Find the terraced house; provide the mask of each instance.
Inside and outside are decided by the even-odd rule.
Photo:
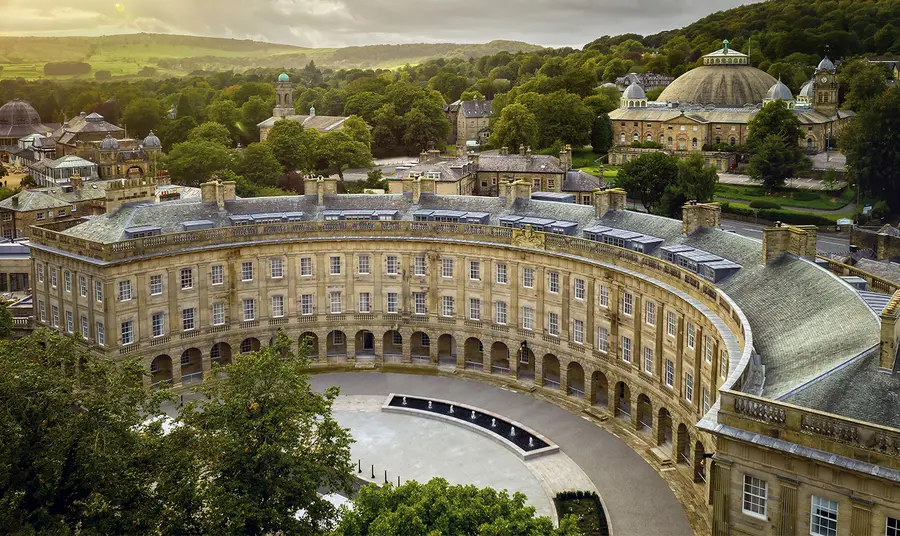
[[[204,183],[201,198],[164,205],[126,205],[105,216],[32,228],[36,321],[45,327],[82,335],[91,349],[113,360],[136,358],[147,368],[147,386],[166,383],[182,389],[213,373],[213,365],[268,344],[280,329],[309,350],[313,370],[369,369],[444,374],[534,391],[562,406],[602,419],[633,436],[685,489],[684,502],[697,506],[697,533],[721,535],[896,535],[900,522],[900,422],[894,396],[900,386],[896,356],[900,296],[893,285],[871,276],[863,294],[839,276],[849,267],[815,257],[816,231],[809,227],[775,226],[758,241],[720,230],[718,205],[688,203],[682,221],[625,211],[625,191],[596,189],[589,204],[535,200],[530,181],[500,182],[497,196],[438,195],[435,178],[403,179],[402,194],[336,196],[333,180],[310,180],[306,196],[235,199],[233,183]]]

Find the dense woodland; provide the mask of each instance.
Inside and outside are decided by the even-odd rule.
[[[313,106],[319,115],[353,115],[356,128],[338,136],[307,133],[305,142],[276,147],[274,142],[257,147],[258,123],[269,117],[274,104],[274,81],[280,70],[258,68],[243,72],[200,73],[175,79],[105,80],[63,82],[12,80],[0,81],[0,102],[19,96],[32,102],[45,121],[60,122],[81,112],[97,112],[128,129],[129,134],[142,137],[153,130],[162,138],[173,177],[193,185],[222,168],[243,177],[253,176],[260,187],[274,186],[283,172],[341,173],[343,169],[365,164],[374,156],[413,154],[431,145],[443,146],[451,127],[441,107],[458,99],[482,98],[493,99],[492,147],[527,145],[552,153],[565,143],[579,148],[590,144],[596,153],[605,153],[612,139],[606,114],[617,106],[618,91],[601,85],[629,72],[650,71],[678,75],[698,65],[703,54],[720,47],[726,37],[734,49],[750,52],[752,64],[782,78],[796,93],[825,53],[840,62],[843,101],[847,107],[862,110],[870,100],[884,92],[886,71],[855,59],[864,55],[900,53],[900,29],[891,23],[900,19],[900,3],[886,0],[840,0],[822,1],[778,0],[749,5],[711,15],[683,29],[649,36],[628,35],[600,37],[580,50],[566,48],[514,53],[503,52],[476,58],[437,59],[393,70],[321,69],[311,60],[304,68],[287,70],[296,86],[294,101],[298,113],[306,114]],[[198,147],[198,140],[221,143],[214,156]],[[229,149],[239,144],[247,149],[236,154]],[[177,118],[167,118],[173,108]]]

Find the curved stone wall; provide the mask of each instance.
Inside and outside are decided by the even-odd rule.
[[[739,388],[750,356],[753,335],[740,310],[717,287],[657,258],[582,239],[491,227],[401,222],[417,230],[387,239],[372,222],[356,228],[342,222],[338,232],[326,222],[304,237],[252,236],[245,243],[204,244],[103,261],[61,255],[48,248],[35,249],[34,258],[45,278],[37,281],[38,323],[76,331],[86,325],[85,338],[109,357],[138,356],[151,373],[148,383],[170,382],[176,387],[189,386],[211,373],[213,363],[227,363],[236,352],[253,350],[269,343],[279,330],[309,349],[313,370],[351,369],[403,370],[426,373],[445,372],[533,389],[561,404],[618,419],[696,482],[705,481],[703,454],[715,450],[711,437],[695,428],[698,421],[715,412],[719,387]],[[100,346],[98,324],[103,324],[104,338]]]

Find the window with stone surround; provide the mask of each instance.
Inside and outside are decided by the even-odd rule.
[[[837,536],[838,508],[838,503],[822,497],[812,496],[811,501],[810,526],[810,536]]]
[[[742,513],[765,520],[767,511],[768,486],[767,481],[746,474],[744,475],[743,490]]]
[[[224,283],[224,269],[223,265],[211,265],[211,285],[220,285]]]
[[[478,298],[470,298],[469,305],[469,316],[470,320],[479,321],[481,320],[481,300]]]

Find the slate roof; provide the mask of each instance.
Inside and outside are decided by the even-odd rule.
[[[78,116],[69,120],[66,124],[59,128],[53,133],[53,137],[59,140],[59,143],[66,144],[73,144],[79,133],[108,133],[113,134],[124,133],[124,129],[107,121],[97,113],[84,116]]]
[[[585,227],[598,224],[663,238],[666,245],[682,244],[697,248],[740,264],[742,268],[717,285],[741,307],[751,325],[755,347],[766,368],[762,396],[779,397],[845,364],[879,343],[879,324],[875,315],[850,286],[815,263],[787,254],[766,265],[761,265],[762,241],[719,230],[701,228],[685,238],[680,220],[627,211],[611,211],[598,221],[592,206],[517,198],[508,208],[504,199],[493,197],[423,195],[418,205],[412,205],[410,197],[399,194],[379,195],[326,195],[324,206],[317,206],[315,195],[247,199],[225,202],[225,211],[219,211],[214,203],[202,203],[195,199],[160,205],[125,206],[115,213],[95,217],[66,231],[69,235],[105,242],[122,241],[126,227],[149,225],[160,226],[163,233],[180,232],[184,221],[210,220],[217,226],[227,226],[229,215],[282,212],[303,212],[306,220],[321,219],[323,210],[346,209],[396,209],[403,220],[411,220],[413,211],[420,209],[441,209],[490,213],[491,225],[498,225],[500,217],[511,214],[571,221],[578,224],[578,237]],[[871,396],[888,396],[873,392]]]
[[[861,258],[855,262],[855,267],[866,272],[881,278],[900,284],[900,264],[894,262],[878,261],[873,259]]]
[[[486,154],[481,154],[478,160],[478,171],[490,172],[547,173],[551,173],[560,174],[566,171],[557,157],[546,155],[530,155],[510,154],[506,155]]]
[[[561,189],[564,192],[590,192],[597,188],[603,187],[604,183],[601,179],[582,170],[569,170],[566,173]]]
[[[487,100],[469,100],[460,102],[460,109],[465,118],[483,118],[491,116],[491,101]]]
[[[760,106],[732,107],[722,107],[687,105],[679,105],[675,107],[665,107],[656,105],[643,108],[619,108],[608,113],[611,120],[616,121],[666,122],[682,116],[682,115],[699,123],[726,123],[747,124],[759,110]],[[848,110],[839,110],[834,118],[809,108],[793,108],[794,112],[801,124],[808,125],[829,123],[835,120],[854,116],[855,112]]]
[[[273,127],[276,122],[280,120],[285,119],[300,123],[306,128],[310,128],[322,132],[337,131],[343,129],[343,123],[349,117],[337,116],[313,115],[290,115],[285,118],[277,117],[271,117],[262,122],[257,125],[258,128],[267,127]]]
[[[423,175],[428,172],[441,172],[440,181],[458,181],[466,175],[463,171],[465,166],[468,162],[468,157],[461,157],[450,159],[441,159],[440,161],[426,164],[417,164],[408,168],[407,170],[403,171],[400,178],[419,175]]]

